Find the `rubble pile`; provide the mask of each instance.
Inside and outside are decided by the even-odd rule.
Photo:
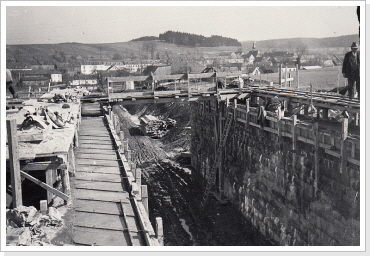
[[[154,116],[150,115],[146,115],[142,117],[141,116],[140,121],[141,129],[143,133],[144,134],[149,136],[153,138],[161,138],[166,134],[167,134],[169,128],[171,128],[177,124],[176,120],[169,118],[166,120],[161,120],[158,118]]]
[[[40,98],[49,102],[59,103],[64,102],[76,102],[81,98],[90,94],[90,93],[87,89],[79,88],[69,88],[65,89],[55,89],[48,93],[45,94]]]
[[[48,207],[48,213],[43,213],[39,211],[33,206],[28,207],[24,206],[20,206],[14,209],[8,209],[6,212],[6,231],[7,235],[6,240],[7,245],[14,246],[24,246],[35,245],[40,246],[50,245],[50,237],[48,237],[49,229],[56,229],[63,226],[63,221],[61,216],[57,209],[53,207]]]

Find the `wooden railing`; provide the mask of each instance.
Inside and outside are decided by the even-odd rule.
[[[227,111],[234,111],[233,108],[235,109],[236,117],[236,121],[244,123],[248,126],[252,126],[277,135],[282,137],[286,137],[292,139],[292,149],[296,149],[298,141],[312,145],[318,148],[323,148],[325,153],[341,159],[343,166],[346,161],[359,166],[360,164],[359,156],[360,146],[360,141],[359,136],[348,134],[348,118],[343,118],[341,122],[334,123],[330,126],[331,130],[329,134],[328,129],[324,122],[320,122],[316,119],[311,121],[303,120],[298,120],[297,114],[290,117],[283,117],[279,119],[275,113],[266,110],[267,115],[266,117],[267,125],[263,126],[259,124],[257,119],[258,111],[258,107],[249,107],[249,100],[246,105],[235,104]]]

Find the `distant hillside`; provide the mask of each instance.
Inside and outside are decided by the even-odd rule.
[[[210,52],[225,52],[240,51],[242,47],[238,46],[198,47],[179,45],[165,42],[161,40],[140,41],[136,41],[104,44],[90,44],[72,43],[50,44],[10,45],[6,45],[6,58],[7,64],[14,64],[19,63],[23,65],[28,64],[43,64],[74,63],[78,64],[86,60],[96,59],[115,60],[125,60],[129,59],[133,60],[148,59],[153,58],[162,60],[168,63],[185,63],[195,59],[200,60]],[[358,35],[350,35],[341,37],[320,39],[306,38],[286,39],[257,41],[256,45],[257,49],[263,52],[270,51],[277,51],[282,50],[296,52],[298,47],[303,44],[307,45],[307,53],[316,53],[341,56],[346,52],[353,41],[358,41]],[[252,49],[253,41],[242,42],[244,53]],[[154,47],[149,48],[148,44]]]
[[[241,43],[235,39],[214,35],[210,37],[205,37],[205,36],[187,33],[170,31],[168,31],[159,35],[159,39],[168,43],[172,43],[174,44],[195,47],[209,47],[230,46],[241,46]]]
[[[141,37],[136,39],[130,40],[133,41],[145,41],[158,40],[159,38],[155,36],[143,36],[145,37]]]
[[[357,33],[352,35],[349,35],[337,37],[319,38],[299,38],[281,39],[265,40],[256,42],[256,49],[263,51],[281,51],[279,50],[295,51],[299,47],[303,45],[307,45],[308,51],[314,51],[318,49],[331,48],[344,48],[348,49],[352,42],[358,42],[359,38]],[[244,51],[248,51],[248,49],[251,49],[254,41],[244,41],[240,43],[242,43]]]
[[[151,58],[151,52],[146,48],[147,41],[130,41],[126,42],[103,44],[90,44],[72,43],[50,44],[11,45],[6,45],[6,55],[7,63],[38,64],[57,64],[61,62],[78,63],[90,59],[112,59],[119,60],[130,59],[134,60],[147,59]],[[155,40],[148,41],[155,43],[155,58],[165,59],[163,60],[178,58],[184,59],[188,57],[195,56],[202,57],[202,52],[213,51],[236,51],[242,47],[227,46],[215,47],[191,47],[172,44]]]

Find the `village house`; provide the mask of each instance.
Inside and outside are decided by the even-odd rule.
[[[25,76],[21,78],[20,82],[22,87],[31,87],[31,90],[33,90],[39,87],[44,87],[49,86],[49,84],[51,80],[50,78],[43,76]]]
[[[76,63],[57,63],[59,64],[55,64],[56,69],[69,76],[73,76],[81,73],[81,65]]]
[[[98,84],[98,82],[97,75],[75,75],[71,81],[68,83],[72,86],[93,86]]]
[[[41,84],[45,84],[47,79],[47,85],[50,81],[51,84],[55,84],[62,83],[62,74],[60,71],[56,70],[45,70],[39,69],[41,70],[23,70],[18,72],[21,87],[22,86],[39,86],[41,82]]]
[[[34,70],[54,70],[55,68],[56,67],[52,64],[31,64],[31,69]]]
[[[160,75],[170,75],[171,73],[171,66],[169,65],[157,66],[151,65],[153,66],[148,66],[144,69],[143,73],[144,77],[146,75],[155,75],[153,76]]]

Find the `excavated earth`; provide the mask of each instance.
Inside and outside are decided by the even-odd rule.
[[[143,175],[143,184],[148,184],[149,200],[149,211],[152,224],[155,217],[159,216],[163,218],[165,246],[264,246],[273,245],[247,221],[241,215],[236,208],[229,204],[222,204],[215,199],[211,197],[204,209],[199,208],[204,189],[203,181],[195,179],[191,174],[194,170],[190,167],[190,159],[182,157],[180,153],[190,151],[190,130],[186,128],[190,126],[190,105],[183,103],[167,103],[165,104],[137,105],[124,107],[116,106],[115,110],[121,121],[121,128],[124,132],[132,152],[133,160],[142,171]],[[171,129],[162,139],[153,139],[143,135],[138,127],[140,116],[147,114],[155,115],[161,118],[171,118],[177,121],[176,127]]]

